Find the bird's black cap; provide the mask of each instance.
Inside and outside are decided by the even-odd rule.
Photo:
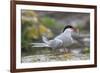
[[[65,28],[63,29],[63,33],[66,29],[71,28],[73,29],[74,27],[70,25],[69,25],[65,26]]]

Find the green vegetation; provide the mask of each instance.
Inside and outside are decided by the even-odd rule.
[[[86,48],[88,47],[84,48],[83,53],[85,54],[89,54],[90,52],[90,48]]]
[[[48,27],[49,27],[53,28],[51,27],[56,25],[56,21],[55,20],[50,18],[51,17],[43,17],[41,20],[44,25]]]
[[[32,46],[31,48],[30,43],[35,42],[37,42],[41,40],[41,36],[44,35],[45,35],[49,38],[53,37],[53,34],[57,35],[56,34],[56,32],[60,32],[59,29],[63,28],[63,25],[57,23],[57,21],[55,19],[51,18],[48,16],[41,17],[38,15],[39,14],[33,11],[24,11],[22,12],[21,27],[21,44],[22,52],[28,52],[29,50],[29,52],[33,50],[31,50]]]

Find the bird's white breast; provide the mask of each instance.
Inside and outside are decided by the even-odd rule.
[[[71,36],[71,32],[73,31],[66,30],[65,32],[60,34],[60,35],[55,38],[55,39],[59,39],[63,41],[63,47],[66,47],[72,44],[73,42],[73,38]]]

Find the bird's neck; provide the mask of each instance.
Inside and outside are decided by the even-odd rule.
[[[63,32],[66,33],[71,33],[73,31],[70,27],[69,29],[67,29]]]
[[[69,36],[71,36],[71,34],[73,30],[71,29],[67,29],[64,31],[64,35]]]

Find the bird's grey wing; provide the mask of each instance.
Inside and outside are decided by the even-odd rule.
[[[85,38],[78,33],[74,32],[71,34],[71,35],[73,39],[77,41],[79,44],[84,45],[83,38]]]
[[[50,47],[55,49],[56,48],[60,48],[61,47],[63,43],[62,40],[56,39],[52,40],[51,40],[49,44]]]

